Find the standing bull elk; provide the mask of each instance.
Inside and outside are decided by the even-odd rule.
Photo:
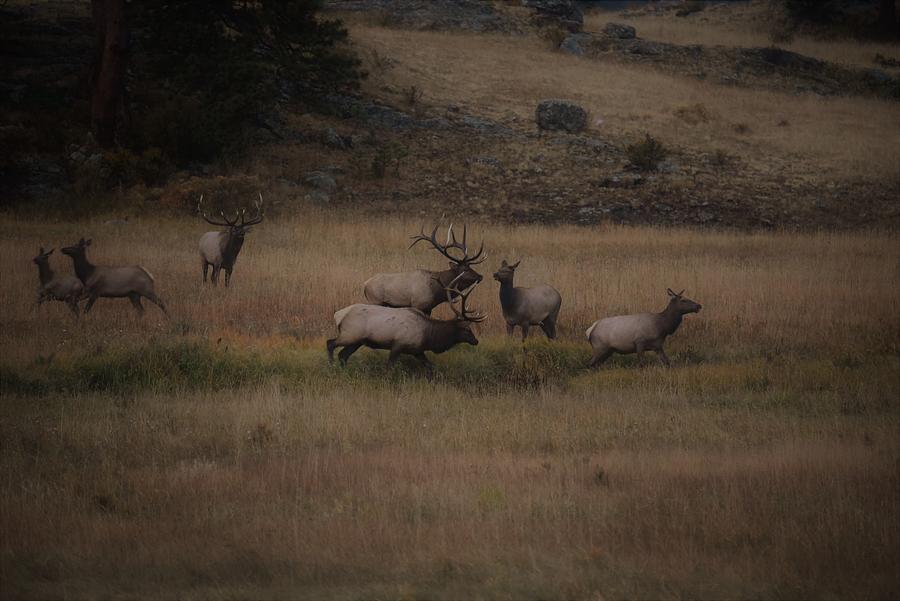
[[[587,338],[594,350],[588,367],[597,367],[614,353],[628,354],[637,353],[639,360],[643,364],[643,353],[646,349],[655,351],[659,359],[666,367],[670,367],[670,362],[663,349],[663,344],[668,336],[674,333],[680,325],[685,314],[699,312],[702,306],[694,301],[682,296],[684,290],[678,293],[666,289],[670,299],[666,308],[661,313],[645,313],[610,317],[594,322],[586,332]]]
[[[208,224],[227,228],[226,230],[206,232],[200,239],[199,244],[203,281],[207,281],[208,268],[212,266],[212,273],[211,280],[214,286],[217,282],[220,269],[225,269],[225,287],[229,286],[232,271],[243,244],[245,235],[253,225],[259,224],[264,218],[261,206],[262,198],[260,193],[259,200],[256,204],[256,215],[247,221],[245,209],[238,211],[234,219],[228,219],[221,210],[222,221],[213,220],[202,211],[202,202],[203,198],[201,194],[197,208],[198,213]]]
[[[522,340],[526,340],[530,325],[539,325],[550,340],[556,338],[556,322],[561,304],[561,297],[558,291],[550,286],[544,285],[531,288],[517,287],[513,285],[515,270],[521,261],[511,264],[503,260],[499,269],[492,275],[500,284],[500,299],[503,315],[506,322],[508,335],[512,335],[515,326],[520,326],[522,333]]]
[[[39,255],[33,258],[33,262],[38,266],[40,286],[38,290],[37,306],[49,300],[65,301],[77,319],[79,314],[78,302],[82,297],[84,289],[82,282],[74,276],[56,276],[49,264],[49,256],[53,253],[54,249],[45,252],[43,247],[40,247]]]
[[[478,283],[473,284],[464,292],[454,287],[455,281],[445,288],[445,296],[456,317],[450,320],[437,320],[416,309],[388,307],[362,304],[355,304],[337,311],[334,316],[338,331],[338,337],[327,340],[328,362],[333,362],[333,352],[336,347],[343,347],[339,354],[339,361],[343,367],[352,354],[362,346],[377,349],[389,350],[388,366],[392,365],[400,354],[410,354],[417,358],[431,373],[432,367],[424,352],[443,353],[461,342],[477,346],[478,341],[471,329],[471,324],[482,321],[486,316],[470,313],[466,307],[466,300]],[[454,303],[458,300],[460,307],[458,311]]]
[[[75,273],[84,286],[88,301],[84,309],[85,314],[89,312],[98,298],[129,298],[135,309],[141,314],[145,311],[140,300],[143,296],[158,306],[166,314],[165,303],[154,293],[154,278],[143,266],[96,266],[86,258],[86,248],[91,245],[91,239],[86,240],[82,238],[73,246],[62,248],[61,252],[71,257],[73,261]]]
[[[442,245],[436,239],[437,225],[428,237],[423,231],[412,237],[413,241],[409,248],[422,241],[430,243],[434,249],[450,260],[449,269],[442,271],[432,271],[421,269],[410,272],[382,274],[377,274],[364,283],[364,295],[369,303],[386,307],[409,307],[417,309],[429,316],[435,307],[448,300],[445,291],[451,282],[456,282],[459,288],[464,290],[481,281],[483,276],[471,268],[488,258],[483,253],[483,242],[477,253],[470,256],[467,245],[467,231],[464,225],[462,241],[458,241],[452,229],[452,223],[448,230],[446,243]],[[454,250],[462,253],[462,258],[451,254]]]

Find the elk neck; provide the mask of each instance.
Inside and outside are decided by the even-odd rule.
[[[436,353],[441,353],[446,351],[453,347],[457,343],[456,334],[457,325],[455,321],[448,321],[433,319],[429,319],[429,325],[426,334],[426,350]]]
[[[54,273],[51,268],[48,260],[42,260],[37,263],[39,271],[39,278],[42,285],[45,285],[54,279]]]
[[[666,335],[670,335],[676,331],[680,325],[683,319],[683,316],[679,309],[678,310],[676,299],[673,298],[664,310],[658,314],[660,323],[663,331]]]
[[[515,296],[515,289],[513,283],[513,278],[500,280],[500,291],[499,293],[501,305],[504,311],[507,311],[513,308]]]
[[[230,230],[225,232],[225,241],[223,251],[223,264],[232,265],[235,261],[244,241],[243,237],[234,235]]]
[[[77,276],[83,283],[86,283],[96,269],[96,266],[91,263],[86,256],[86,252],[83,251],[79,253],[72,255],[74,269]]]

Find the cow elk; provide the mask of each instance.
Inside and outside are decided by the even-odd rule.
[[[54,300],[65,302],[77,319],[79,314],[78,303],[83,296],[84,288],[82,283],[78,278],[71,276],[56,276],[49,264],[49,256],[53,253],[54,249],[45,252],[42,246],[38,256],[34,257],[33,262],[38,266],[40,285],[38,290],[37,301],[38,306],[47,301]]]
[[[530,325],[539,325],[550,340],[556,339],[556,322],[561,304],[561,297],[558,291],[550,286],[544,285],[531,288],[514,287],[513,283],[516,269],[521,261],[511,264],[503,260],[499,269],[493,275],[494,279],[500,282],[500,301],[504,318],[507,324],[507,334],[512,335],[516,325],[521,327],[523,343],[527,337]]]
[[[256,204],[256,215],[249,220],[246,219],[246,209],[239,210],[233,220],[229,219],[220,211],[222,221],[217,221],[211,218],[202,211],[202,202],[203,198],[201,194],[197,207],[198,214],[209,224],[227,228],[221,231],[213,231],[207,232],[201,236],[199,244],[203,281],[207,282],[208,268],[212,266],[212,273],[211,280],[214,286],[218,283],[219,270],[225,269],[225,287],[229,286],[233,268],[244,242],[244,237],[251,227],[260,223],[264,217],[262,210],[262,197],[260,193],[259,200]]]
[[[488,258],[483,253],[483,242],[475,255],[469,255],[467,244],[467,231],[464,225],[462,240],[458,242],[451,225],[448,230],[446,244],[440,244],[436,238],[438,227],[435,227],[430,236],[424,234],[424,230],[412,238],[411,248],[421,241],[425,241],[450,261],[449,269],[441,271],[432,271],[421,269],[410,272],[381,274],[377,274],[364,283],[364,295],[370,304],[388,307],[411,307],[430,315],[434,308],[447,300],[445,289],[452,282],[456,282],[459,289],[466,289],[481,281],[483,276],[471,268]],[[462,252],[462,257],[451,255],[452,251]]]
[[[334,316],[338,331],[338,336],[327,341],[328,360],[333,363],[333,352],[336,347],[343,347],[339,353],[340,365],[345,365],[350,356],[362,346],[391,351],[386,365],[391,366],[400,354],[408,354],[417,358],[427,369],[430,377],[433,367],[424,352],[442,353],[461,343],[477,345],[478,341],[471,329],[471,324],[485,320],[484,316],[471,313],[466,308],[467,299],[478,283],[471,284],[467,291],[461,291],[454,285],[463,278],[460,277],[445,288],[445,296],[456,317],[447,321],[435,319],[416,309],[388,307],[363,304],[355,304],[337,311]],[[459,311],[454,305],[459,301]]]
[[[639,360],[643,365],[643,351],[654,350],[665,367],[670,367],[670,362],[663,349],[664,341],[677,330],[686,314],[699,312],[702,306],[694,301],[682,296],[684,290],[678,293],[666,289],[670,299],[666,308],[661,313],[645,313],[610,317],[594,322],[586,332],[587,338],[594,350],[588,366],[597,367],[614,353],[628,354],[637,353]]]
[[[154,278],[143,266],[96,266],[89,261],[86,255],[86,248],[91,245],[91,239],[81,238],[77,244],[60,249],[62,253],[72,257],[75,273],[84,286],[88,301],[84,309],[85,314],[89,312],[98,298],[129,298],[132,304],[139,313],[143,315],[144,309],[141,303],[141,296],[158,305],[163,312],[167,314],[165,304],[154,292]]]

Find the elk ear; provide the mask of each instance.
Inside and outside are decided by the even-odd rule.
[[[54,252],[55,248],[52,248],[45,254],[49,256],[50,255]],[[43,253],[43,248],[42,250],[42,255]]]
[[[86,239],[88,240],[84,241],[84,246],[90,246],[92,242],[92,239]]]
[[[501,263],[501,267],[507,266],[508,264],[506,260],[504,258]]]
[[[678,296],[670,289],[672,288],[667,288],[667,293],[668,295],[673,297]]]
[[[521,262],[521,260],[520,260],[513,264],[510,264],[509,267],[513,269],[516,269]]]
[[[43,255],[44,253],[44,249],[41,245],[41,247],[39,247],[39,255]]]

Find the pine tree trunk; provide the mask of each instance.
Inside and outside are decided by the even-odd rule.
[[[123,88],[127,46],[124,10],[124,0],[92,0],[92,10],[95,28],[95,51],[93,68],[91,78],[91,125],[97,142],[103,147],[113,146],[115,140],[118,112]]]

